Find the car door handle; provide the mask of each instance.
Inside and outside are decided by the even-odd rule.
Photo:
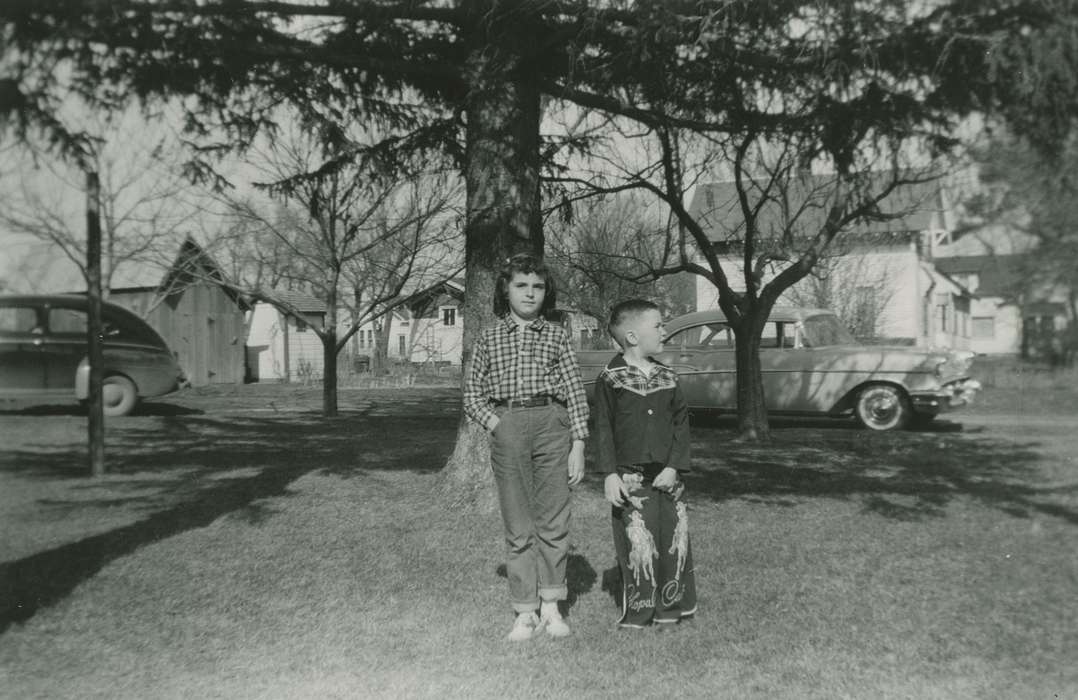
[[[39,346],[43,345],[43,339],[39,338],[34,338],[31,343],[35,346]]]

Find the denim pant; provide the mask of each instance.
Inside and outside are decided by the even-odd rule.
[[[562,601],[567,597],[566,568],[569,546],[570,494],[568,484],[567,460],[570,447],[569,417],[565,407],[555,403],[531,408],[496,409],[500,420],[491,437],[491,460],[505,532],[507,551],[506,567],[512,607],[517,613],[536,610],[540,601]]]

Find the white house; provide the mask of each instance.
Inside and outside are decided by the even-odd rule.
[[[1029,284],[1031,265],[1024,254],[1006,254],[956,255],[935,260],[938,267],[973,291],[971,350],[985,354],[1020,354],[1025,357],[1037,356],[1050,357],[1060,350],[1052,345],[1059,342],[1068,330],[1067,290],[1053,288],[1049,285]]]
[[[355,356],[368,357],[373,356],[380,338],[386,338],[386,358],[392,362],[408,362],[419,365],[442,366],[460,366],[462,360],[464,287],[461,281],[453,279],[432,286],[415,293],[403,304],[388,314],[388,329],[384,325],[386,318],[362,324],[353,339],[352,350]]]
[[[321,329],[325,323],[326,307],[322,301],[302,293],[287,291],[275,291],[272,296],[288,305],[296,313],[287,313],[264,301],[258,301],[250,312],[247,351],[248,372],[251,381],[292,381],[322,378],[324,366],[323,346],[314,329]]]
[[[804,279],[786,293],[780,303],[827,307],[835,310],[857,334],[874,342],[965,348],[970,346],[971,329],[970,316],[972,296],[962,285],[938,269],[932,262],[934,248],[948,241],[952,226],[941,188],[926,184],[903,188],[884,201],[882,208],[904,214],[888,221],[868,222],[836,238],[832,245],[832,257],[818,263],[817,275]],[[689,210],[708,232],[732,287],[744,289],[741,252],[744,226],[734,182],[713,182],[696,187]],[[793,229],[796,238],[814,234],[822,224],[826,210],[822,202],[810,201],[827,191],[827,176],[807,175],[788,191],[784,206],[772,202],[762,207],[758,220],[762,242],[784,230],[791,211],[800,211]],[[718,292],[705,278],[697,277],[697,309],[718,307]]]

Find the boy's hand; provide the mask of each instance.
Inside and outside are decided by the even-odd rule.
[[[606,478],[604,482],[604,495],[607,501],[617,507],[621,507],[625,505],[626,499],[629,495],[623,481],[617,473],[611,473]]]
[[[497,426],[500,422],[500,418],[496,415],[488,419],[486,426],[488,433],[493,433]]]
[[[585,443],[581,440],[573,440],[571,449],[568,458],[568,482],[570,486],[574,486],[582,480],[585,470],[585,458],[584,451]]]
[[[678,475],[676,470],[671,467],[666,467],[654,478],[653,483],[654,488],[671,494],[678,481]]]

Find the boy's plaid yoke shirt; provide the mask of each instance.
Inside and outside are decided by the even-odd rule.
[[[599,472],[612,473],[619,467],[647,464],[660,464],[685,472],[690,471],[690,441],[687,403],[674,370],[656,362],[648,374],[628,364],[623,355],[617,354],[597,378],[594,396],[596,462]]]
[[[538,396],[551,396],[567,405],[572,439],[583,440],[587,438],[588,406],[575,356],[564,328],[541,317],[520,328],[508,315],[493,325],[482,330],[475,346],[463,393],[464,411],[474,421],[484,427],[494,413],[493,403],[513,399],[526,399]]]

